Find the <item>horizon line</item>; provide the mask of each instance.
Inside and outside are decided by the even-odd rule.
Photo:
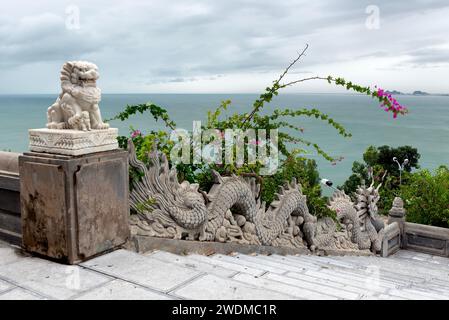
[[[152,95],[150,94],[159,95],[219,95],[225,95],[229,94],[236,95],[260,95],[260,92],[171,92],[167,93],[161,92],[102,92],[102,95]],[[303,94],[336,95],[366,95],[366,94],[351,92],[286,92],[281,95],[299,95]],[[55,92],[53,93],[0,93],[0,96],[15,96],[38,95],[59,95],[61,92]],[[393,94],[395,95],[424,96],[428,95],[433,96],[437,95],[440,96],[449,96],[449,93],[434,93],[426,92],[422,94],[405,93],[401,92],[400,94]]]

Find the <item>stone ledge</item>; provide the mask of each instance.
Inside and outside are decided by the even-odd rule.
[[[206,241],[176,240],[172,239],[144,236],[133,235],[123,248],[141,253],[149,252],[155,250],[161,250],[180,255],[197,254],[203,255],[222,254],[227,255],[236,252],[246,254],[256,254],[269,255],[273,254],[282,255],[309,255],[313,253],[306,248],[276,247],[272,246],[254,245],[231,243],[212,242]],[[351,250],[341,250],[323,249],[315,252],[316,255],[327,256],[343,256],[347,255],[356,256],[372,256],[371,252],[364,250],[357,251]]]
[[[118,149],[118,144],[117,140],[118,132],[118,128],[113,128],[102,130],[81,131],[77,130],[71,130],[49,129],[44,128],[40,129],[29,129],[29,143],[30,151],[75,156]]]
[[[185,255],[193,253],[204,255],[209,255],[217,253],[224,254],[229,254],[235,252],[247,254],[255,253],[262,254],[297,255],[295,254],[310,254],[310,250],[306,248],[273,247],[269,246],[255,245],[232,243],[226,243],[207,241],[176,240],[174,239],[133,235],[125,246],[126,249],[138,252],[139,253],[143,253],[155,250],[161,250],[181,255]]]

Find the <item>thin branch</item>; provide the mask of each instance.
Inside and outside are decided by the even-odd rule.
[[[285,88],[285,87],[293,85],[299,83],[311,80],[324,80],[329,81],[327,80],[334,81],[334,79],[326,77],[314,76],[315,77],[310,77],[297,80],[289,82],[289,83],[284,84],[280,85],[279,89],[280,88]]]
[[[292,61],[289,65],[275,82],[274,82],[272,87],[267,90],[270,95],[274,94],[279,88],[279,84],[280,82],[288,72],[292,66],[298,62],[305,54],[309,46],[307,43],[306,45],[302,52],[298,54],[298,57]],[[243,120],[242,125],[243,125],[251,120],[251,119],[258,110],[263,104],[265,100],[261,96],[262,99],[260,100],[261,104],[260,106],[255,106],[249,115]]]
[[[307,43],[306,45],[302,52],[297,55],[299,56],[290,63],[290,64],[284,71],[280,76],[278,80],[275,82],[276,84],[280,83],[280,82],[288,72],[290,68],[300,60],[300,58],[304,56],[309,46]]]

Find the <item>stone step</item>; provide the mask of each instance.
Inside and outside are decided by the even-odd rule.
[[[79,266],[69,266],[42,259],[35,257],[28,257],[26,258],[20,258],[14,262],[9,263],[0,267],[0,278],[7,281],[12,284],[20,287],[36,294],[52,299],[69,299],[74,296],[111,280],[111,278],[102,274],[85,269]]]
[[[425,281],[425,277],[411,276],[411,274],[405,274],[395,273],[392,269],[380,268],[376,262],[372,260],[372,263],[361,263],[358,265],[354,264],[352,268],[347,268],[338,263],[333,265],[332,260],[322,260],[321,257],[314,257],[314,260],[310,259],[299,256],[294,258],[299,261],[305,259],[309,262],[314,261],[325,269],[339,270],[337,271],[342,274],[358,275],[365,278],[368,276],[372,276],[379,277],[379,279],[389,282],[393,282],[399,285],[405,285],[411,282],[415,282],[417,283]]]
[[[265,274],[263,277],[257,277],[246,274],[238,274],[233,277],[234,279],[257,287],[266,290],[270,290],[282,293],[286,293],[300,299],[304,299],[308,300],[312,299],[329,300],[334,300],[338,299],[337,297],[305,288],[303,287],[295,286],[283,283],[278,281],[265,278]]]
[[[234,257],[235,258],[243,263],[247,262],[259,265],[268,266],[275,269],[284,271],[283,273],[290,271],[299,272],[305,271],[304,269],[297,265],[287,264],[276,260],[271,258],[271,256],[259,255],[251,256],[240,254]],[[280,273],[279,271],[275,273]]]
[[[387,294],[382,294],[374,298],[372,297],[361,298],[361,300],[410,300],[405,298],[391,295]]]
[[[449,288],[448,279],[449,281],[449,272],[446,279],[437,278],[433,278],[429,280],[429,283],[440,286],[447,288]]]
[[[75,299],[78,300],[97,300],[99,296],[103,300],[170,300],[175,298],[151,290],[141,286],[124,281],[119,279],[114,280],[87,292],[77,296]]]
[[[370,263],[378,265],[395,272],[399,273],[427,275],[440,275],[442,271],[446,270],[449,274],[449,267],[442,264],[433,263],[417,260],[396,258],[395,255],[387,258],[382,259],[370,258],[363,257],[358,260],[352,257],[348,257],[348,261],[355,264]]]
[[[449,298],[449,288],[448,286],[444,286],[430,282],[424,282],[426,283],[419,284],[415,284],[411,285],[411,288],[416,288],[414,289],[426,291],[429,290],[436,293],[436,294],[440,294],[444,296],[448,296]]]
[[[355,268],[354,264],[346,262],[347,261],[341,261],[337,260],[332,257],[331,258],[322,256],[302,255],[304,256],[297,256],[297,257],[302,259],[303,260],[308,261],[312,263],[329,264],[331,264],[335,266],[340,267],[347,269],[353,269]]]
[[[198,277],[194,280],[170,293],[178,297],[186,299],[191,299],[208,300],[212,299],[223,300],[289,300],[296,298],[287,292],[282,293],[242,282],[232,279],[219,277],[210,274]],[[239,274],[248,277],[253,277],[252,275],[246,274]]]
[[[168,263],[151,257],[124,250],[118,250],[111,253],[92,259],[81,264],[83,267],[103,273],[113,277],[137,284],[148,288],[165,292],[170,291],[202,274],[201,272],[188,268],[182,267],[172,263]]]
[[[391,257],[382,259],[360,257],[359,259],[355,259],[350,257],[346,260],[358,266],[373,265],[378,265],[382,271],[384,271],[394,277],[405,277],[410,280],[410,275],[415,275],[411,278],[415,278],[417,280],[420,278],[430,279],[433,277],[437,277],[441,279],[442,271],[446,269],[439,267],[434,268],[432,267],[428,267],[428,263],[424,264],[418,263],[411,261],[404,261],[395,259]],[[449,274],[449,269],[446,273]]]
[[[432,259],[430,255],[423,253],[418,252],[409,250],[401,250],[397,252],[391,257],[393,257],[407,259],[412,259],[420,261],[426,261],[430,259]]]
[[[23,257],[21,252],[20,250],[10,246],[2,246],[4,247],[0,247],[0,258],[1,256],[0,263],[0,267],[17,261],[21,258]]]
[[[33,292],[20,288],[17,287],[2,294],[0,294],[0,300],[46,300],[46,297],[41,296]]]
[[[268,257],[273,259],[286,261],[290,264],[294,264],[298,265],[307,266],[303,273],[309,273],[312,271],[324,272],[326,270],[332,270],[328,273],[332,275],[337,273],[341,275],[341,278],[346,279],[345,274],[350,277],[345,281],[355,281],[360,284],[356,287],[366,288],[366,281],[367,277],[376,277],[378,276],[372,273],[378,270],[371,270],[366,267],[355,267],[350,269],[342,266],[342,264],[335,265],[328,263],[321,257],[313,256],[306,260],[304,256],[278,256],[275,255]],[[408,278],[404,279],[398,279],[386,274],[380,270],[379,276],[381,288],[394,288],[400,285],[404,285],[409,283]],[[420,281],[424,281],[423,279],[419,279]],[[394,284],[390,284],[393,280]]]
[[[178,255],[163,251],[157,251],[147,254],[147,256],[169,263],[173,263],[180,266],[193,269],[198,271],[212,274],[223,277],[231,277],[240,271],[238,271],[226,268],[206,262],[196,260],[188,256],[184,256]]]
[[[260,268],[254,268],[246,266],[241,264],[237,261],[226,261],[222,259],[212,259],[211,257],[194,254],[186,256],[196,261],[231,270],[237,272],[249,274],[255,276],[259,276],[266,272],[266,271]],[[262,266],[257,266],[260,267]]]
[[[262,276],[262,278],[267,279],[303,289],[306,289],[341,299],[356,299],[360,298],[361,294],[341,288],[335,288],[335,286],[324,285],[313,282],[306,281],[303,279],[296,279],[289,277],[271,273],[267,273]]]
[[[394,289],[390,290],[389,294],[400,297],[404,297],[402,298],[417,300],[415,299],[424,300],[448,300],[449,296],[440,295],[433,292],[430,292],[413,288],[406,288],[402,289]]]
[[[322,259],[322,257],[314,256],[303,255],[300,255],[296,256],[283,256],[284,259],[291,262],[298,266],[307,266],[308,269],[311,268],[319,270],[323,268],[329,268],[329,262]],[[354,269],[354,267],[349,268],[338,263],[334,265],[332,265],[332,267],[337,268],[344,270],[349,269]],[[277,259],[281,259],[276,255],[272,255],[274,256],[270,256],[270,258]]]
[[[290,272],[282,276],[284,276],[288,278],[302,281],[323,286],[325,286],[337,289],[341,289],[358,294],[362,297],[365,296],[370,296],[384,293],[389,289],[384,287],[382,288],[376,288],[373,290],[367,286],[365,282],[357,282],[343,278],[337,277],[333,278],[323,277],[318,277],[300,273]]]
[[[14,286],[12,284],[2,280],[0,280],[0,295],[3,291],[4,292],[13,288]]]
[[[386,289],[396,288],[400,286],[401,284],[394,283],[380,279],[381,280],[377,280],[377,278],[368,278],[367,275],[363,276],[357,274],[343,273],[337,270],[322,269],[324,270],[318,271],[309,270],[303,273],[305,274],[314,277],[327,279],[333,281],[350,284],[357,287],[362,288],[367,288],[376,292],[382,291]],[[290,275],[293,277],[295,275]]]
[[[337,274],[341,275],[356,276],[360,279],[364,279],[367,283],[373,285],[374,283],[378,283],[384,285],[396,287],[405,286],[409,285],[411,283],[421,283],[425,281],[425,278],[408,277],[404,275],[402,276],[393,275],[389,272],[378,268],[376,265],[366,267],[366,269],[349,271],[345,270],[339,270]],[[328,272],[327,270],[324,272]]]
[[[395,266],[400,264],[402,266],[412,265],[413,266],[425,267],[433,271],[439,271],[443,269],[449,271],[449,266],[437,260],[430,259],[430,261],[426,261],[413,259],[405,259],[401,258],[395,255],[382,259],[377,259],[377,257],[336,257],[334,258],[341,261],[343,258],[347,261],[354,263],[359,263],[359,261],[375,261],[380,264],[385,265]],[[441,258],[448,260],[447,258]]]
[[[291,266],[299,268],[304,271],[305,270],[318,270],[322,269],[321,266],[316,264],[316,263],[305,262],[303,261],[299,262],[293,258],[297,256],[288,256],[272,255],[268,257],[274,261],[284,264],[287,266]]]
[[[268,272],[269,272],[281,274],[288,272],[288,268],[281,268],[277,266],[275,267],[271,266],[266,263],[262,263],[254,262],[244,258],[240,259],[239,255],[233,256],[228,256],[220,254],[216,254],[210,257],[213,258],[211,259],[218,261],[224,261],[233,263],[246,266],[246,267],[265,270],[263,271]]]

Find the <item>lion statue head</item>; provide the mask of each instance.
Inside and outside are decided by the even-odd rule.
[[[62,68],[60,78],[61,82],[68,81],[74,85],[78,85],[83,87],[87,85],[96,86],[96,82],[99,78],[98,68],[95,64],[85,61],[69,61],[64,64]]]

